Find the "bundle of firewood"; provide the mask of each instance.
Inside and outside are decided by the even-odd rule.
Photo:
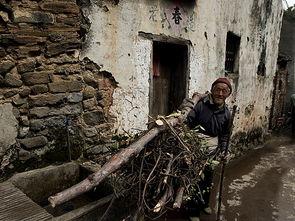
[[[114,174],[110,178],[111,183],[117,196],[126,197],[132,197],[132,199],[137,201],[138,211],[148,217],[153,218],[160,216],[168,210],[173,209],[178,209],[185,203],[198,194],[202,199],[202,193],[198,185],[198,181],[202,177],[205,166],[210,166],[214,167],[218,162],[218,151],[216,147],[209,148],[206,140],[198,133],[198,129],[190,130],[186,126],[182,125],[162,133],[147,144],[145,149],[129,163],[122,167]]]
[[[198,131],[186,128],[183,123],[186,119],[187,115],[191,109],[190,107],[183,107],[180,112],[166,117],[159,117],[152,128],[138,137],[128,146],[121,149],[116,153],[96,172],[90,175],[84,180],[77,184],[67,189],[48,198],[49,201],[53,207],[63,203],[93,189],[107,178],[112,180],[115,196],[126,195],[132,196],[133,195],[138,202],[138,214],[144,214],[147,216],[159,216],[169,208],[180,208],[185,199],[189,199],[193,192],[200,191],[197,184],[205,167],[210,164],[215,165],[218,153],[216,149],[211,150],[208,146],[203,138],[198,136]],[[194,103],[198,102],[202,95],[195,93],[192,99]]]

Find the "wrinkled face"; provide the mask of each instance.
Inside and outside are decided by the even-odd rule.
[[[227,97],[229,97],[230,93],[230,89],[227,84],[223,83],[217,83],[212,89],[211,91],[214,103],[219,106],[224,104]]]

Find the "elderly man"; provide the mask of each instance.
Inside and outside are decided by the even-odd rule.
[[[222,151],[224,151],[229,137],[229,124],[231,115],[229,110],[224,101],[231,95],[232,89],[230,82],[227,78],[219,78],[213,82],[211,88],[211,93],[202,96],[198,103],[194,106],[191,100],[187,100],[187,108],[189,105],[192,109],[189,113],[187,119],[187,124],[191,129],[197,126],[201,126],[201,133],[208,137],[216,137],[216,146]],[[198,184],[202,192],[206,189],[210,189],[201,196],[202,200],[198,199],[201,197],[196,197],[194,204],[195,210],[190,218],[193,221],[199,221],[200,212],[202,209],[205,213],[210,214],[211,210],[209,206],[210,190],[212,185],[213,173],[212,169],[206,168],[204,172],[204,176]]]

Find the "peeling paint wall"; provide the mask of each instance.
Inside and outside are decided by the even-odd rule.
[[[238,104],[239,112],[236,121],[236,131],[247,132],[257,128],[267,129],[273,85],[273,78],[275,73],[282,14],[282,4],[280,0],[230,0],[226,1],[200,0],[188,4],[175,1],[145,0],[123,0],[115,4],[109,1],[92,1],[98,3],[91,6],[87,12],[91,25],[90,32],[87,37],[88,46],[83,49],[83,54],[102,66],[102,69],[111,73],[119,84],[114,93],[114,101],[110,111],[117,117],[117,128],[119,133],[130,132],[146,129],[149,109],[148,105],[149,93],[149,86],[152,63],[152,41],[138,33],[147,33],[157,36],[163,36],[185,41],[189,41],[189,95],[196,91],[203,92],[209,89],[213,80],[220,76],[224,76],[224,67],[227,31],[230,31],[241,37],[239,56],[239,71],[235,86],[235,90],[229,102]],[[256,75],[259,63],[264,61],[266,69],[265,76]],[[173,18],[176,6],[180,8],[181,19],[177,25]]]

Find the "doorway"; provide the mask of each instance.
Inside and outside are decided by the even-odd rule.
[[[186,95],[188,90],[187,86],[188,70],[188,46],[185,44],[179,44],[164,42],[157,41],[153,41],[153,67],[150,85],[150,116],[155,117],[159,115],[167,115],[177,110],[177,109],[182,102]]]

